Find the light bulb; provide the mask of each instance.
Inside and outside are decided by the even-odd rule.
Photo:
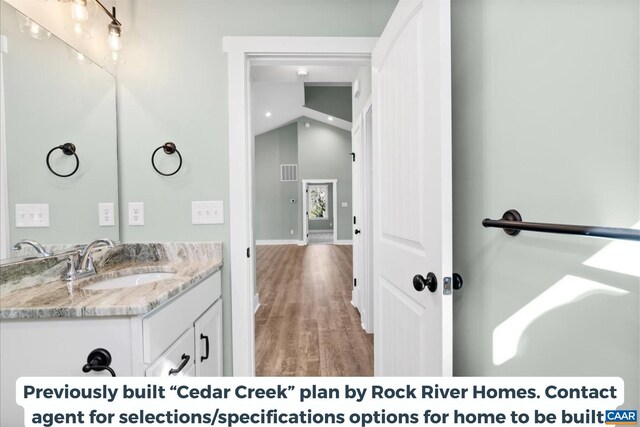
[[[89,17],[89,13],[87,9],[86,0],[74,0],[71,6],[71,12],[73,21],[77,23],[82,23],[87,21]]]
[[[40,27],[35,22],[31,22],[30,27],[30,32],[33,37],[38,37],[40,32]]]
[[[119,25],[112,23],[109,26],[109,46],[112,51],[116,52],[122,50],[121,30]]]

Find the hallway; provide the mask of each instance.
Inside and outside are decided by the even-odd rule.
[[[283,245],[281,246],[257,246],[257,284],[261,304],[256,314],[256,376],[373,376],[373,335],[366,334],[361,327],[359,313],[351,304],[352,246],[318,245],[309,246]]]

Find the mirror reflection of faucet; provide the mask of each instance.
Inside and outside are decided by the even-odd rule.
[[[96,274],[96,272],[92,256],[92,251],[97,248],[105,246],[112,249],[116,244],[110,239],[105,238],[99,239],[93,241],[77,253],[77,263],[74,259],[74,254],[67,259],[67,270],[65,276],[65,280],[70,281],[94,275]]]
[[[24,245],[30,246],[34,248],[37,253],[40,257],[47,257],[53,255],[53,253],[46,250],[40,243],[34,240],[24,239],[15,244],[13,247],[13,250],[21,250]]]

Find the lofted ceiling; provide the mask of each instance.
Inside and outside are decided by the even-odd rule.
[[[318,64],[308,60],[294,63],[292,59],[278,63],[270,62],[253,64],[251,68],[252,94],[252,125],[254,135],[262,134],[292,122],[302,116],[308,117],[345,130],[351,130],[351,123],[337,118],[330,120],[326,114],[304,107],[304,85],[350,86],[357,77],[359,68],[369,63],[365,61],[336,61]],[[305,68],[308,72],[307,76],[300,77],[297,70],[301,68]],[[270,112],[269,118],[265,115]]]

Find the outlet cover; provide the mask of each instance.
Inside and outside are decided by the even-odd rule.
[[[99,219],[99,226],[115,226],[115,216],[114,203],[99,203],[98,207]]]
[[[144,202],[129,202],[128,207],[128,214],[129,220],[128,222],[130,226],[144,226]]]
[[[223,202],[221,201],[192,201],[192,224],[220,224],[224,223]]]
[[[15,204],[16,214],[16,228],[36,228],[49,227],[49,204]]]

